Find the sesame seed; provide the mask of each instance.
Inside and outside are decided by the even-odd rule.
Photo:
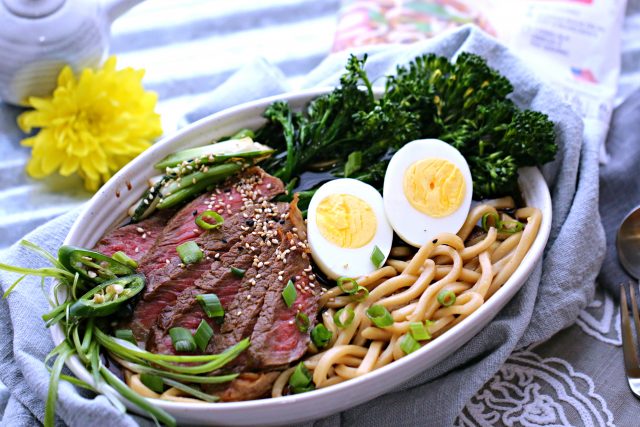
[[[219,253],[216,253],[214,256],[215,259],[219,259],[220,255]]]
[[[242,312],[240,309],[237,313],[238,317],[239,316],[243,313]]]
[[[283,281],[283,277],[282,276],[278,276],[278,281]]]
[[[141,227],[137,227],[136,230],[139,233],[144,233],[144,229]]]
[[[139,247],[136,246],[134,250],[135,253],[138,253],[139,251]]]

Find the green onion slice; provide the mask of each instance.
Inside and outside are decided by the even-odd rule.
[[[353,295],[353,299],[358,302],[361,302],[367,299],[369,295],[369,293],[368,289],[362,286],[358,286],[358,287],[356,291]]]
[[[369,319],[378,327],[382,328],[390,326],[394,323],[394,321],[389,311],[384,306],[380,305],[373,305],[367,309],[366,314]]]
[[[203,251],[200,248],[195,241],[189,241],[180,245],[176,249],[180,258],[184,264],[192,264],[198,262],[203,259],[204,255]]]
[[[499,231],[500,232],[513,234],[522,231],[524,228],[524,224],[518,221],[514,220],[510,220],[506,221],[501,221],[500,224],[498,232]],[[510,225],[509,227],[505,227],[505,225]]]
[[[362,151],[355,151],[350,153],[346,162],[344,172],[344,177],[348,177],[359,170],[360,170],[362,163]]]
[[[310,325],[310,321],[306,313],[300,311],[296,314],[296,318],[295,322],[297,327],[300,331],[304,333],[308,331]]]
[[[345,277],[341,277],[337,279],[337,285],[343,293],[350,295],[355,294],[358,290],[358,284],[356,280],[352,278]]]
[[[174,349],[178,352],[193,352],[196,348],[196,343],[190,331],[185,328],[181,327],[174,327],[169,330],[170,335]]]
[[[119,329],[115,331],[115,337],[124,340],[128,341],[137,346],[137,343],[131,329]]]
[[[204,230],[209,230],[218,228],[222,226],[224,222],[224,218],[220,214],[216,212],[211,210],[207,210],[201,214],[196,217],[195,222],[197,226]],[[215,222],[206,221],[208,219],[213,219]]]
[[[202,294],[196,296],[196,299],[200,304],[203,310],[209,318],[215,318],[224,316],[224,310],[220,301],[216,294]]]
[[[401,341],[400,346],[402,350],[403,350],[405,354],[409,354],[421,348],[420,344],[415,340],[411,334],[405,334]]]
[[[140,379],[143,384],[151,390],[159,394],[163,393],[164,389],[164,384],[161,377],[151,374],[145,373],[140,374]]]
[[[431,339],[431,335],[425,325],[421,322],[410,322],[409,327],[411,336],[418,341],[422,341]]]
[[[315,387],[312,381],[312,376],[308,369],[305,367],[303,362],[300,362],[296,367],[293,373],[289,379],[289,385],[291,389],[292,393],[296,394],[305,392],[313,390]]]
[[[338,327],[343,329],[349,327],[354,320],[355,314],[352,308],[348,307],[344,307],[339,310],[334,314],[333,319],[335,323]],[[344,321],[342,320],[345,315],[346,312],[346,317]]]
[[[246,271],[246,270],[234,267],[231,267],[230,269],[231,273],[237,277],[242,278],[244,275]]]
[[[454,292],[450,290],[443,290],[438,294],[437,298],[437,301],[443,306],[448,307],[454,304],[456,300],[456,296]]]
[[[490,212],[488,212],[482,216],[481,222],[481,226],[485,231],[489,231],[489,228],[493,226],[497,229],[499,228],[500,224],[500,220],[498,215],[494,213]],[[493,225],[490,224],[489,220],[493,220]]]
[[[113,259],[121,263],[129,266],[135,269],[138,267],[138,263],[127,255],[127,254],[121,251],[117,251],[110,257]]]
[[[325,347],[330,341],[332,337],[332,332],[327,329],[323,324],[318,324],[312,329],[311,334],[311,338],[313,343],[319,348]]]
[[[380,268],[384,262],[385,258],[385,257],[384,253],[380,250],[378,246],[376,245],[373,250],[370,258],[372,263],[376,268]]]
[[[282,296],[287,307],[291,307],[295,301],[297,297],[297,293],[294,285],[292,281],[290,279],[282,292]]]
[[[209,324],[203,319],[200,323],[193,337],[197,346],[201,352],[205,352],[206,349],[213,335],[213,330]]]

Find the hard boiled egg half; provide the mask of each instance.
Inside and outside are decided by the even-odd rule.
[[[402,240],[416,247],[421,246],[441,232],[457,233],[465,221],[469,211],[473,189],[471,175],[467,162],[458,150],[443,141],[435,139],[425,139],[410,142],[403,146],[392,158],[386,171],[383,191],[385,211],[388,219],[395,231]]]
[[[310,201],[307,217],[308,240],[315,263],[330,279],[345,277],[355,278],[375,271],[379,266],[372,261],[372,255],[375,251],[379,255],[373,258],[379,260],[382,253],[382,265],[390,252],[393,236],[393,231],[385,216],[383,200],[378,191],[368,184],[352,179],[344,178],[327,182],[318,189]]]

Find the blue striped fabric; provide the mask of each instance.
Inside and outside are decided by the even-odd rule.
[[[127,66],[146,69],[145,86],[159,94],[158,112],[162,115],[164,134],[169,134],[178,127],[184,114],[205,100],[207,95],[238,69],[260,57],[282,69],[291,89],[298,87],[308,73],[330,53],[340,0],[274,0],[270,1],[248,0],[191,0],[178,2],[170,0],[149,0],[137,6],[117,20],[112,27],[112,53],[118,56],[118,68]],[[20,109],[0,103],[0,249],[8,246],[39,225],[80,205],[92,195],[83,190],[81,179],[54,175],[42,181],[36,181],[28,177],[23,171],[31,149],[19,145],[22,136],[14,123]]]

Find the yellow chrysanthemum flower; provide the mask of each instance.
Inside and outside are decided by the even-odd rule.
[[[144,90],[141,81],[145,71],[128,68],[116,71],[116,58],[111,56],[100,70],[84,69],[77,80],[69,66],[63,69],[58,78],[58,85],[50,98],[31,97],[28,101],[34,110],[25,112],[18,117],[18,125],[26,134],[35,128],[41,129],[36,135],[22,140],[22,145],[32,147],[32,157],[27,166],[27,171],[33,178],[42,178],[58,170],[61,175],[66,176],[77,173],[82,177],[88,190],[95,191],[118,170],[151,145],[152,140],[162,134],[160,116],[154,112],[157,101],[157,94]]]

